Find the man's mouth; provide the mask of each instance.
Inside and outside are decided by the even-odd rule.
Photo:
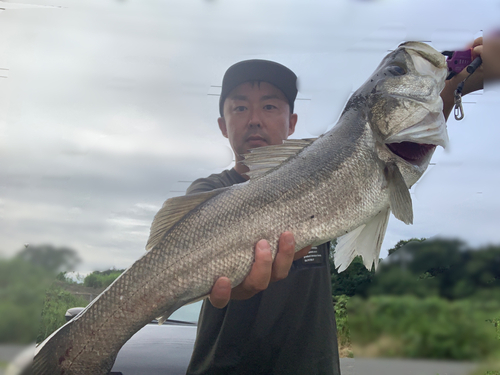
[[[266,139],[260,136],[256,135],[252,135],[247,138],[247,143],[254,147],[257,147],[265,145],[268,143]]]

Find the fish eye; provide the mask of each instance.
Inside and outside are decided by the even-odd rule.
[[[405,69],[400,66],[396,65],[389,67],[389,72],[394,75],[397,76],[405,75],[407,73]]]

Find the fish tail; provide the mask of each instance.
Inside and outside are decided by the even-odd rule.
[[[64,346],[61,339],[70,336],[71,326],[69,322],[57,330],[36,348],[32,366],[32,375],[43,375],[50,374],[57,375],[68,374],[63,367],[65,361],[71,350],[71,345]]]
[[[78,329],[75,325],[75,321],[71,320],[57,330],[36,348],[31,370],[31,375],[85,375],[89,374],[96,375],[104,375],[108,374],[112,367],[116,358],[116,353],[108,355],[100,360],[88,363],[80,358],[83,350],[86,346],[79,345],[73,341],[73,337],[76,336]]]

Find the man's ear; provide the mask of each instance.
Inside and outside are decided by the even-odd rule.
[[[219,127],[223,136],[227,138],[228,138],[226,123],[224,118],[223,117],[219,117],[218,120]]]
[[[290,115],[289,125],[289,129],[288,136],[292,135],[294,133],[296,124],[298,119],[298,115],[294,113]]]

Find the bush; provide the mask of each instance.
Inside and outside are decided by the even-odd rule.
[[[9,343],[26,344],[34,341],[38,327],[38,320],[34,317],[30,310],[23,307],[12,304],[2,303],[0,306],[0,342]]]
[[[337,336],[338,342],[340,346],[346,346],[350,344],[350,334],[348,321],[347,310],[347,304],[349,300],[349,297],[345,295],[340,296],[333,296],[333,300],[335,304],[335,314],[337,329]]]
[[[45,301],[42,312],[38,337],[37,338],[37,342],[41,342],[53,332],[61,326],[66,323],[65,314],[68,309],[74,307],[83,307],[87,306],[88,302],[87,300],[81,297],[76,297],[70,293],[56,286],[53,286],[47,290]]]
[[[84,286],[88,287],[99,288],[104,288],[109,286],[124,270],[116,270],[111,270],[101,272],[99,271],[95,271],[84,278]]]
[[[44,302],[46,291],[54,280],[58,271],[65,267],[73,267],[78,263],[79,259],[74,250],[67,248],[55,248],[49,245],[40,246],[26,246],[13,257],[9,259],[0,258],[0,343],[23,344],[31,343],[36,340],[40,321],[40,314]]]
[[[45,293],[45,289],[49,286],[52,279],[52,274],[41,267],[30,263],[22,259],[15,258],[7,260],[0,258],[0,342],[7,343],[26,344],[32,342],[36,339],[38,329],[40,312],[42,308]]]
[[[496,340],[494,327],[487,320],[499,315],[500,309],[500,302],[496,301],[485,303],[467,300],[452,302],[436,297],[421,299],[414,296],[395,297],[391,296],[379,296],[365,300],[355,297],[351,298],[348,303],[349,327],[353,344],[362,346],[373,345],[379,342],[392,342],[394,345],[379,345],[378,356],[392,356],[396,355],[412,358],[431,358],[440,359],[471,360],[487,358],[499,350],[500,342]]]

